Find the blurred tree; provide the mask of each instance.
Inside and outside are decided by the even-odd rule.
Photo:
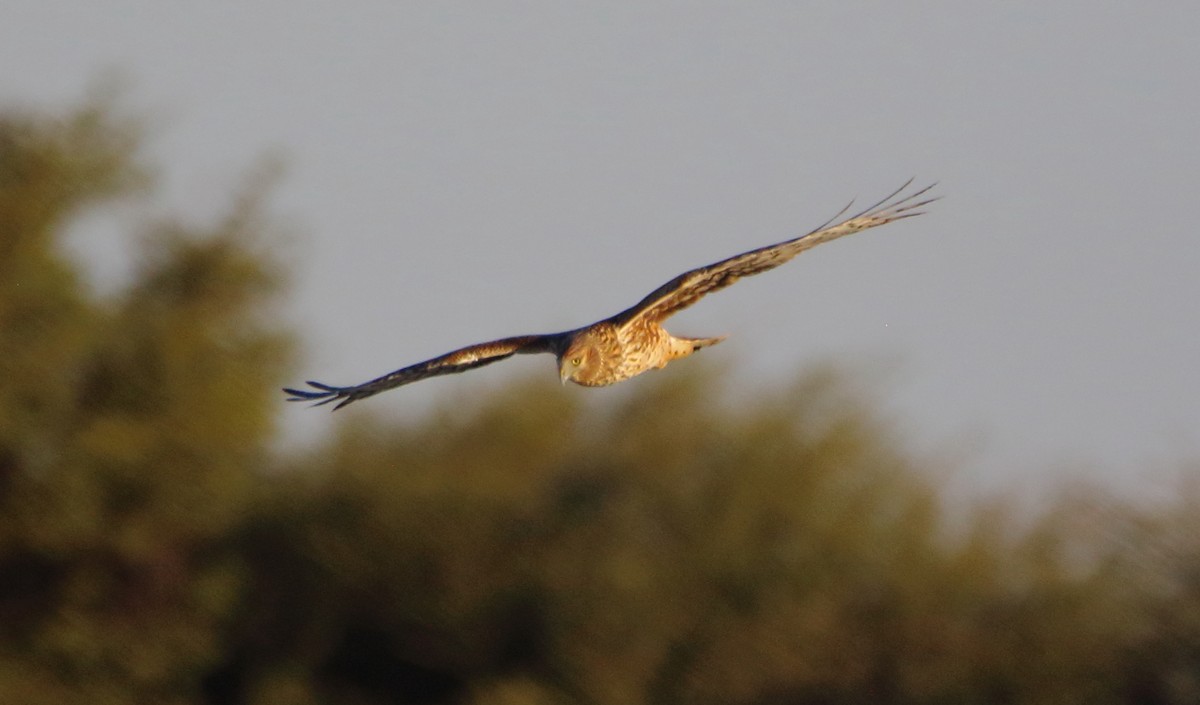
[[[148,182],[137,154],[138,128],[101,100],[62,119],[11,113],[0,117],[0,448],[0,678],[1,702],[178,702],[197,690],[199,672],[222,653],[221,629],[238,590],[240,572],[231,553],[219,548],[245,514],[270,431],[273,381],[288,347],[286,339],[264,316],[263,303],[275,288],[278,274],[250,245],[263,227],[258,192],[252,189],[226,218],[210,229],[191,230],[169,222],[150,227],[143,245],[144,263],[129,289],[114,300],[102,299],[83,285],[80,269],[62,247],[64,233],[80,215],[125,199]]]
[[[1175,505],[1139,508],[1074,487],[1035,522],[1017,525],[1002,501],[978,507],[963,530],[950,530],[936,483],[844,371],[816,366],[791,383],[729,395],[699,362],[634,382],[608,402],[537,380],[451,402],[425,418],[398,425],[351,409],[330,438],[295,457],[273,457],[267,447],[288,340],[269,313],[281,274],[260,246],[271,225],[262,212],[263,182],[254,180],[223,219],[199,229],[164,220],[145,228],[133,281],[115,296],[101,296],[84,285],[86,270],[62,248],[63,233],[83,214],[132,198],[150,183],[138,154],[138,127],[101,100],[63,117],[0,113],[0,703],[191,703],[216,705],[450,703],[467,705],[634,704],[1194,704],[1200,696],[1200,494],[1193,486]]]
[[[981,511],[962,536],[949,533],[935,487],[837,372],[819,368],[773,393],[732,401],[697,367],[647,379],[616,408],[579,407],[552,385],[534,381],[479,400],[453,404],[424,422],[398,428],[351,415],[328,447],[297,461],[271,515],[270,565],[246,610],[267,661],[282,657],[293,673],[310,672],[333,701],[362,702],[436,702],[725,703],[1131,703],[1129,652],[1160,654],[1137,642],[1148,606],[1138,574],[1125,569],[1113,522],[1094,522],[1096,504],[1064,501],[1032,528],[1021,531],[999,503]]]

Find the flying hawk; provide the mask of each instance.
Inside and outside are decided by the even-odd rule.
[[[902,196],[912,183],[911,179],[887,197],[855,215],[833,222],[850,210],[849,204],[823,225],[802,236],[739,254],[721,261],[683,273],[650,293],[635,305],[611,317],[577,329],[557,333],[511,337],[465,347],[354,386],[339,387],[308,380],[311,390],[285,388],[289,401],[317,401],[317,405],[338,402],[335,409],[387,390],[430,377],[466,371],[505,359],[515,354],[552,353],[557,357],[560,380],[587,386],[604,386],[619,382],[722,341],[724,337],[691,338],[673,336],[662,327],[663,321],[709,293],[731,285],[740,278],[773,269],[813,246],[856,232],[923,213],[918,209],[938,199],[925,196],[934,184]]]

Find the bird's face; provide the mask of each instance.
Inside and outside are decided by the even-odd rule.
[[[586,386],[596,386],[597,382],[593,381],[597,372],[599,358],[597,349],[590,345],[577,343],[568,348],[558,360],[560,377],[562,383],[569,381]]]

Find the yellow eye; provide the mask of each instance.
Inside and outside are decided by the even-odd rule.
[[[571,364],[575,366],[579,366],[582,362],[582,358],[580,357],[576,357],[571,360]]]

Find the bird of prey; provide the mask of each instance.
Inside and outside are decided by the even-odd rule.
[[[857,214],[838,220],[851,208],[849,204],[823,225],[799,237],[762,247],[683,273],[651,292],[635,305],[608,318],[577,329],[557,333],[517,336],[471,345],[389,373],[358,385],[339,387],[308,380],[309,390],[285,388],[289,401],[316,401],[318,405],[337,402],[336,409],[378,393],[430,377],[461,372],[500,361],[515,354],[550,353],[556,355],[560,379],[588,387],[611,385],[720,342],[724,337],[678,337],[663,329],[663,321],[709,293],[731,285],[740,278],[773,269],[813,246],[856,232],[920,214],[920,208],[938,199],[926,196],[934,184],[905,195],[911,179],[893,193]]]

